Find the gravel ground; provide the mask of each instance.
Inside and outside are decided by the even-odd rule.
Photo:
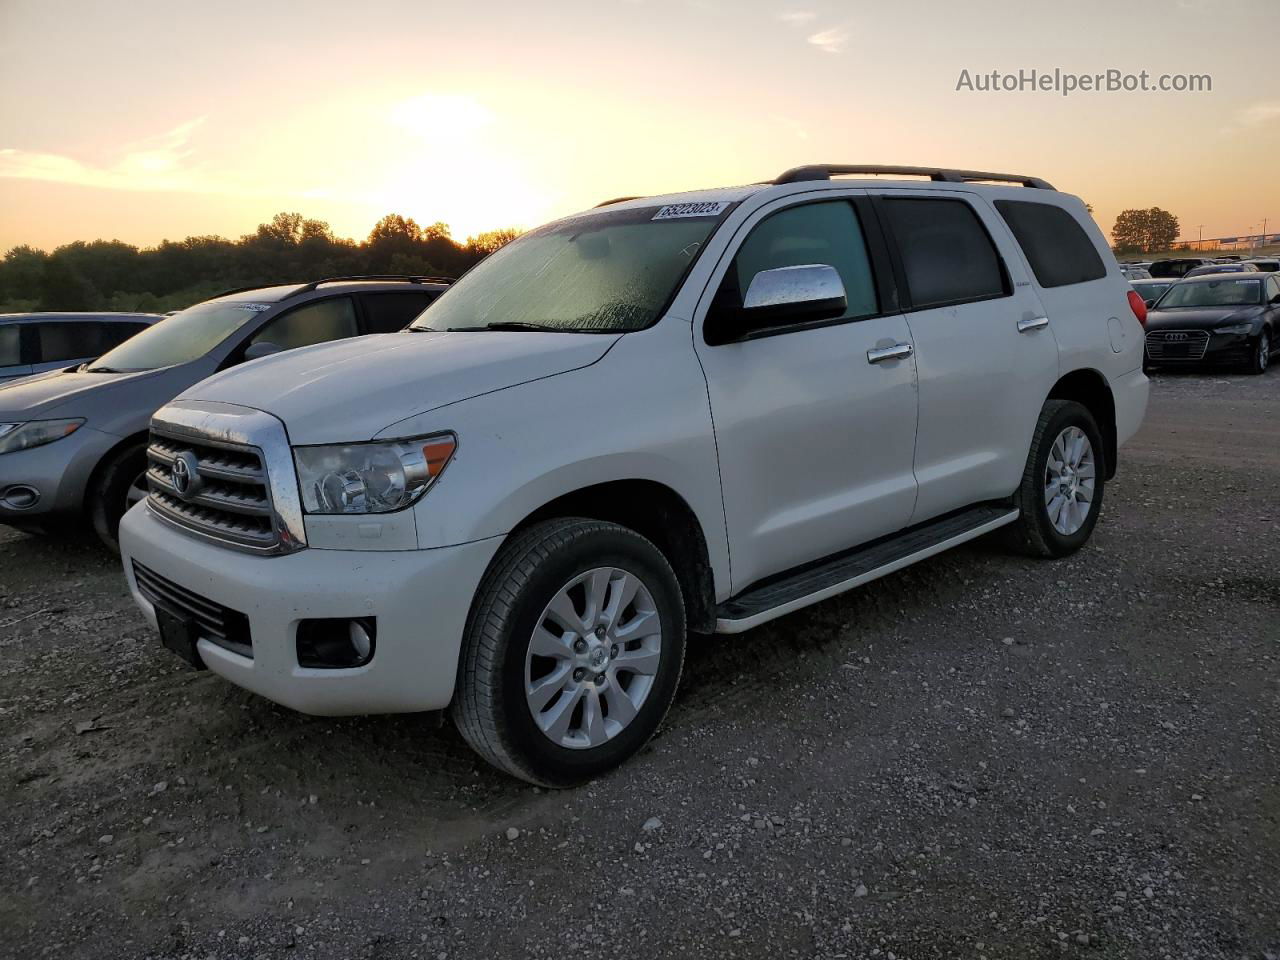
[[[477,762],[454,731],[420,716],[328,720],[300,716],[178,665],[134,613],[114,561],[91,544],[47,541],[0,529],[0,954],[15,957],[683,957],[1016,958],[1059,957],[1280,958],[1280,373],[1267,376],[1157,376],[1147,425],[1126,449],[1092,545],[1064,562],[1028,562],[984,540],[743,636],[694,643],[681,694],[662,732],[634,762],[587,788],[556,794],[516,783]]]

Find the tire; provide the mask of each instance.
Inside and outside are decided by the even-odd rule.
[[[1250,359],[1246,361],[1246,371],[1252,375],[1262,375],[1269,367],[1272,346],[1269,331],[1264,327],[1259,336],[1252,346],[1252,353]]]
[[[1087,542],[1095,526],[1103,504],[1106,468],[1101,435],[1090,412],[1082,404],[1065,400],[1049,400],[1044,405],[1036,425],[1022,480],[1014,501],[1021,511],[1020,517],[1010,528],[1010,536],[1018,549],[1033,556],[1053,558],[1065,556],[1077,550]],[[1057,447],[1060,438],[1081,436],[1087,440],[1087,455],[1081,457],[1080,465],[1091,467],[1092,476],[1079,475],[1072,467],[1074,485],[1067,488],[1062,474],[1058,474],[1057,496],[1050,500],[1050,458],[1059,463],[1061,448]],[[1072,501],[1073,514],[1058,498]],[[1082,520],[1078,511],[1080,504],[1088,502]]]
[[[93,527],[100,540],[112,551],[119,552],[118,530],[121,519],[128,508],[145,495],[135,485],[142,479],[141,490],[145,491],[146,449],[145,444],[137,444],[116,452],[100,469],[96,479],[89,491],[87,505]]]
[[[629,529],[612,523],[576,518],[562,518],[539,523],[516,535],[501,548],[482,581],[468,619],[451,715],[462,736],[490,764],[528,782],[554,788],[578,785],[618,765],[637,752],[655,732],[673,701],[683,666],[686,634],[685,610],[678,582],[669,562],[651,542]],[[590,629],[593,623],[609,623],[602,637]],[[579,626],[577,631],[560,626],[563,621]],[[626,605],[607,615],[615,601]]]

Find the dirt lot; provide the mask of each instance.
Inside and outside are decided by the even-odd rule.
[[[299,716],[178,665],[135,615],[114,561],[95,548],[0,532],[0,954],[15,957],[690,957],[1011,958],[1060,957],[1279,958],[1280,948],[1280,376],[1158,376],[1148,423],[1126,452],[1092,545],[1066,562],[1027,562],[983,541],[742,637],[703,641],[692,647],[683,691],[661,735],[630,765],[585,790],[553,794],[511,781],[475,761],[454,731],[417,716],[333,721]]]

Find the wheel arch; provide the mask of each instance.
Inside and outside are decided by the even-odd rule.
[[[616,523],[633,530],[654,543],[672,565],[683,593],[689,631],[709,634],[715,627],[715,593],[714,576],[706,537],[696,514],[683,497],[672,488],[657,481],[641,479],[625,479],[600,482],[559,495],[526,515],[508,534],[508,539],[534,523],[560,517],[579,517]]]
[[[1114,396],[1108,381],[1099,371],[1089,368],[1081,368],[1061,376],[1046,398],[1075,401],[1086,407],[1090,412],[1103,436],[1104,476],[1110,480],[1116,473],[1118,449],[1116,415]]]
[[[143,430],[124,437],[107,450],[98,460],[90,474],[81,495],[81,511],[87,514],[91,508],[90,500],[92,493],[98,485],[107,466],[120,454],[128,448],[139,445],[146,445],[149,435],[149,430]]]

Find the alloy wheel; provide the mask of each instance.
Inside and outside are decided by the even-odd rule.
[[[616,736],[634,720],[653,687],[662,654],[661,624],[652,594],[639,577],[628,570],[602,566],[577,575],[558,590],[537,621],[526,652],[524,678],[527,705],[538,728],[556,745],[576,750],[597,747]]]
[[[1055,530],[1065,536],[1073,535],[1083,527],[1092,509],[1096,477],[1096,461],[1089,438],[1079,427],[1069,426],[1060,433],[1051,447],[1046,468],[1044,495],[1047,514]]]

